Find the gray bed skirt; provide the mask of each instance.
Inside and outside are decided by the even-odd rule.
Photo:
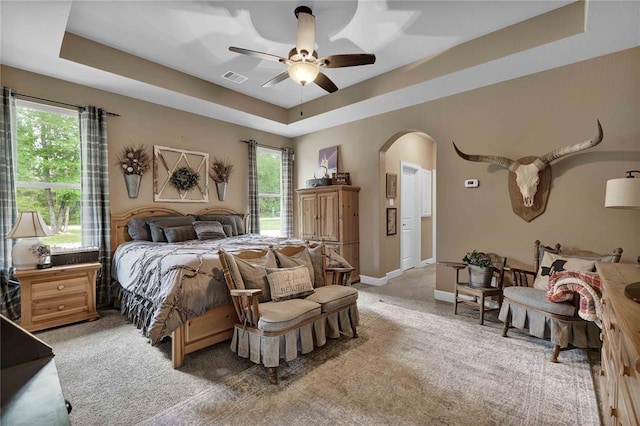
[[[231,344],[231,350],[241,357],[246,358],[257,364],[262,364],[266,367],[278,367],[280,360],[290,361],[298,357],[298,353],[305,354],[313,351],[314,346],[324,346],[327,338],[339,338],[341,333],[352,334],[352,326],[359,326],[359,313],[356,304],[342,310],[319,319],[314,322],[293,330],[283,335],[271,337],[254,334],[237,325],[234,328]]]
[[[548,339],[555,345],[559,345],[562,349],[571,346],[578,348],[601,348],[601,342],[599,338],[600,332],[600,328],[593,322],[589,322],[581,319],[574,321],[566,321],[546,316],[539,312],[514,303],[510,303],[509,299],[504,299],[498,318],[505,323],[510,323],[510,325],[521,330],[527,329],[529,334],[536,337],[544,339]]]

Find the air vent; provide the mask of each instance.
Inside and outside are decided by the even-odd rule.
[[[222,75],[222,77],[231,81],[237,84],[241,84],[247,80],[248,78],[246,77],[231,71],[229,71]]]

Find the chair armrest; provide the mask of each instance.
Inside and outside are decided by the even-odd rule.
[[[249,296],[257,296],[261,294],[262,294],[262,290],[258,289],[232,289],[234,290],[230,290],[230,294],[232,297]]]
[[[324,269],[326,273],[332,273],[332,285],[341,285],[346,286],[350,285],[351,277],[351,273],[356,269],[353,267],[328,267]]]
[[[509,267],[504,270],[508,270],[512,273],[513,285],[515,286],[530,287],[529,282],[530,277],[532,285],[537,274],[536,272],[519,268]]]

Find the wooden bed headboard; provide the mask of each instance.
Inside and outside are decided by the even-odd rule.
[[[130,220],[134,218],[162,215],[174,215],[178,216],[212,214],[243,214],[246,227],[248,214],[235,211],[231,209],[216,207],[205,208],[195,213],[183,213],[173,209],[160,207],[143,207],[137,208],[121,214],[111,216],[111,254],[113,254],[118,246],[123,243],[131,240],[129,235],[127,226]]]

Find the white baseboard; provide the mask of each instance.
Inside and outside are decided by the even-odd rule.
[[[433,264],[436,262],[435,258],[430,258],[428,259],[422,260],[419,265],[419,267],[423,267],[428,265]]]
[[[387,284],[388,280],[401,276],[403,272],[401,269],[396,269],[398,270],[391,271],[385,274],[385,276],[379,278],[366,276],[364,275],[360,275],[360,282],[366,284],[376,286],[381,286]]]

